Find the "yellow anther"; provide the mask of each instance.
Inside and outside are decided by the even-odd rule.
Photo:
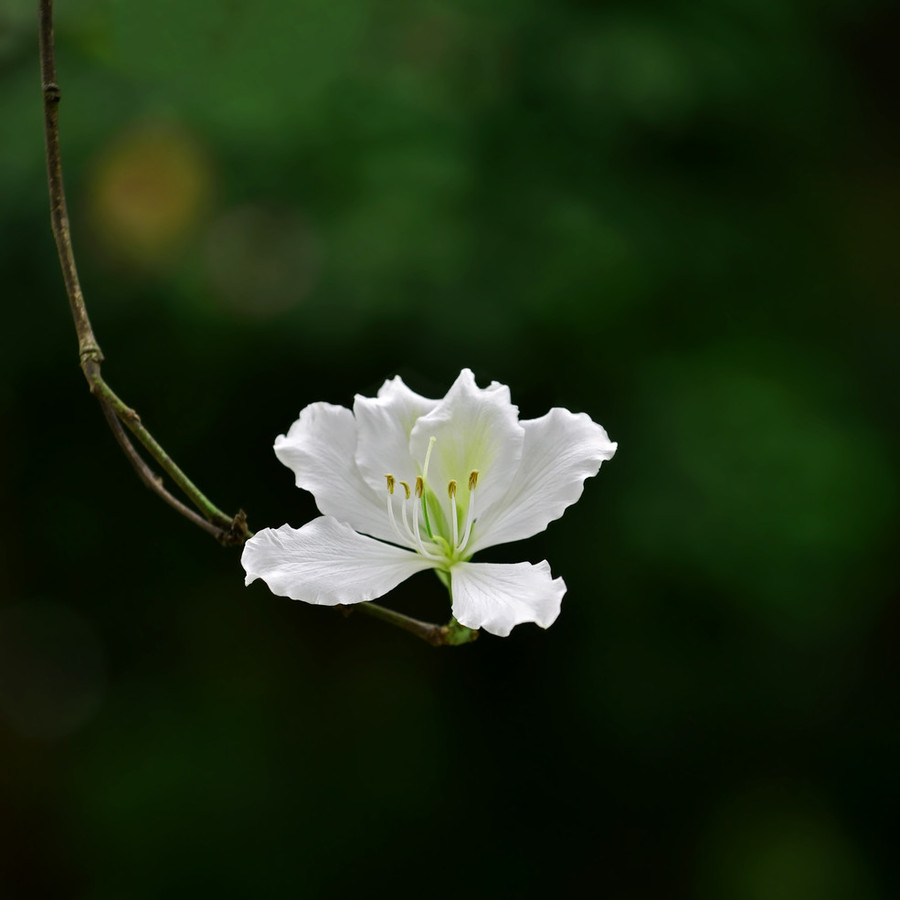
[[[470,474],[468,480],[468,489],[471,491],[475,489],[477,485],[479,470],[473,470]]]
[[[387,487],[390,494],[393,494],[394,490],[395,482],[395,477],[390,474],[386,474],[385,476],[387,483]]]
[[[405,491],[405,498],[408,499],[410,498],[410,488],[408,483],[404,481],[400,481],[400,483],[403,487]]]
[[[448,495],[451,499],[455,497],[457,489],[457,483],[455,480],[451,480],[448,485]]]
[[[424,482],[422,476],[417,476],[416,478],[414,491],[417,498],[421,498],[423,496],[424,488]]]

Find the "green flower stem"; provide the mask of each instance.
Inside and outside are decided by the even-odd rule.
[[[161,480],[147,465],[135,449],[124,430],[122,425],[115,413],[109,406],[101,404],[102,411],[113,434],[141,481],[150,489],[160,493],[161,498],[182,515],[204,530],[216,537],[220,536],[221,530],[200,516],[166,491],[161,485]]]
[[[92,391],[104,405],[112,409],[119,420],[128,428],[183,492],[200,511],[208,522],[222,529],[230,529],[235,520],[223,512],[210,501],[194,484],[143,425],[138,414],[124,403],[104,381],[99,370],[99,364],[89,361],[85,368]],[[248,531],[244,539],[251,537]]]

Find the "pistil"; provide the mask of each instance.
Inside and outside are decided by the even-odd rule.
[[[417,495],[421,500],[422,512],[426,530],[429,537],[432,541],[434,536],[428,514],[427,503],[424,497],[424,492],[430,460],[431,455],[436,439],[434,436],[430,436],[422,471],[422,475],[417,477],[416,482]]]

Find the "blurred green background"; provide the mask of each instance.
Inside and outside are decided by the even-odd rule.
[[[896,857],[898,633],[897,524],[900,148],[896,5],[865,0],[670,0],[663,2],[412,0],[66,0],[57,12],[62,140],[76,250],[108,380],[219,507],[247,509],[251,528],[304,523],[316,510],[270,450],[307,402],[348,403],[398,372],[419,392],[441,397],[462,366],[506,383],[527,418],[557,405],[591,414],[621,447],[576,505],[544,534],[492,558],[547,560],[569,585],[560,620],[546,633],[530,625],[462,648],[434,649],[388,626],[244,589],[239,560],[155,500],[134,478],[85,387],[48,224],[34,2],[3,0],[0,6],[0,259],[4,329],[0,368],[0,891],[3,898],[332,897],[388,888],[394,895],[573,896],[715,900],[875,900],[900,896]],[[424,618],[446,617],[446,594],[429,572],[406,583],[388,602]]]

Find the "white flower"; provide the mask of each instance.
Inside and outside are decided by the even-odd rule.
[[[477,388],[472,372],[465,368],[442,401],[427,399],[410,390],[399,377],[385,382],[375,399],[356,395],[353,410],[321,402],[308,405],[286,435],[280,435],[273,444],[277,458],[295,473],[297,486],[313,493],[322,516],[296,530],[288,525],[260,531],[246,543],[242,557],[248,584],[260,577],[275,594],[320,605],[352,604],[377,599],[418,571],[435,568],[451,589],[453,617],[463,625],[506,637],[517,623],[534,622],[545,628],[556,620],[566,588],[562,578],[552,579],[548,563],[487,564],[468,561],[480,549],[529,537],[543,530],[581,496],[583,485],[616,450],[603,428],[587,417],[557,407],[539,419],[520,421],[507,387],[495,382],[485,389]]]

